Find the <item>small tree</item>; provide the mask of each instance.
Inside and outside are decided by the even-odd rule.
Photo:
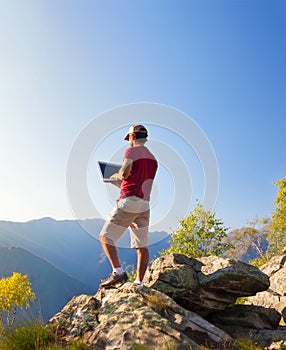
[[[272,214],[272,218],[271,231],[268,238],[269,242],[269,254],[270,256],[282,254],[283,249],[286,247],[286,178],[274,182],[274,185],[278,187],[278,191],[277,196],[274,203],[275,208]]]
[[[202,205],[198,204],[188,217],[184,218],[179,221],[181,225],[177,231],[171,234],[171,241],[170,239],[171,246],[166,250],[164,250],[159,254],[178,253],[184,254],[190,257],[200,257],[213,255],[220,256],[225,254],[232,246],[231,244],[226,242],[228,228],[223,226],[223,222],[215,218],[215,213],[212,213],[209,209],[204,209]]]
[[[13,326],[16,316],[16,312],[17,308],[25,307],[28,308],[31,302],[35,299],[35,295],[32,290],[30,282],[27,275],[23,275],[19,273],[15,272],[9,277],[0,279],[0,330],[4,331],[5,327],[4,318],[4,314],[7,313],[7,317],[6,319],[8,327],[10,328]]]

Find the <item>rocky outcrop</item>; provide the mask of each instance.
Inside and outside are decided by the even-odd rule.
[[[269,290],[269,277],[257,268],[239,261],[214,257],[198,259],[192,259],[180,254],[172,254],[156,259],[146,274],[144,281],[144,286],[137,286],[129,282],[115,288],[99,290],[94,296],[83,295],[75,297],[57,314],[49,321],[48,326],[52,328],[62,343],[69,344],[80,337],[89,349],[120,350],[137,348],[160,349],[176,349],[181,350],[188,349],[199,350],[202,344],[211,349],[237,350],[233,344],[233,339],[240,337],[252,338],[265,350],[286,349],[286,332],[283,327],[278,327],[282,313],[273,308],[259,305],[235,305],[236,297],[262,294]],[[278,259],[269,270],[270,278],[281,269],[283,259]]]
[[[48,323],[54,330],[63,343],[68,344],[81,336],[90,349],[113,349],[128,350],[135,344],[143,344],[154,348],[167,349],[171,347],[178,349],[187,349],[191,347],[195,350],[200,348],[200,343],[217,348],[221,344],[231,343],[232,338],[225,332],[202,318],[198,315],[181,307],[169,297],[162,293],[144,286],[136,286],[131,283],[127,283],[117,289],[105,289],[100,291],[94,296],[88,296],[84,295],[75,297],[65,306],[63,310],[52,318]]]
[[[221,315],[217,314],[213,314],[208,320],[224,330],[234,338],[250,338],[264,349],[275,350],[286,350],[286,329],[285,325],[286,309],[286,255],[274,257],[266,264],[260,268],[262,272],[268,275],[270,283],[270,287],[265,291],[258,292],[255,296],[248,297],[245,305],[235,305],[221,312]],[[249,315],[245,310],[250,307],[255,309],[255,314]],[[232,312],[234,307],[242,311],[242,313]],[[242,318],[241,323],[236,321]],[[262,317],[259,307],[263,313]],[[244,322],[245,317],[248,320]],[[229,313],[230,318],[227,317]]]
[[[225,310],[213,313],[206,318],[213,323],[222,328],[230,325],[234,326],[245,327],[253,329],[276,329],[279,325],[281,315],[274,309],[251,305],[244,305],[236,304],[238,305],[233,305],[225,309]]]
[[[156,259],[146,274],[144,281],[146,285],[162,292],[172,297],[178,304],[203,316],[205,316],[215,311],[222,310],[230,305],[234,304],[238,297],[254,295],[258,292],[269,289],[269,279],[267,275],[262,272],[256,267],[237,260],[225,259],[211,256],[199,259],[189,258],[180,254],[170,254]]]
[[[232,334],[233,338],[242,339],[250,339],[261,348],[257,349],[270,350],[286,350],[286,332],[284,329],[270,330],[264,329],[266,330],[259,330],[251,328],[236,326],[224,326],[225,331],[230,334]],[[243,349],[248,350],[246,347]]]
[[[267,263],[261,267],[261,271],[268,275],[270,280],[270,287],[268,290],[257,293],[255,296],[249,297],[247,303],[255,305],[262,306],[266,308],[274,308],[279,312],[285,322],[280,324],[285,324],[286,320],[286,255],[274,257]]]

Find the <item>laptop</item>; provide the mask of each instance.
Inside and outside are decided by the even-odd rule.
[[[121,167],[121,165],[110,163],[105,162],[101,161],[98,161],[98,163],[99,169],[104,183],[116,183],[120,184],[121,182],[121,180],[111,179],[110,178],[113,174],[118,173]]]

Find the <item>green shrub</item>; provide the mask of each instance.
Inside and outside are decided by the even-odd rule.
[[[0,338],[0,350],[41,350],[46,347],[50,344],[55,342],[54,336],[42,325],[36,322],[31,322],[30,324],[24,325],[19,326],[8,331]]]
[[[245,338],[245,340],[244,338],[236,340],[236,345],[239,350],[263,350],[263,348],[259,346],[251,339]]]
[[[67,347],[63,348],[60,344],[58,344],[55,337],[49,329],[45,327],[42,323],[35,321],[33,322],[27,322],[3,333],[0,338],[0,350],[64,350],[62,349],[71,350],[87,350],[88,348],[81,340],[77,340],[72,344]]]
[[[223,256],[234,246],[226,241],[228,228],[223,226],[223,222],[215,217],[215,213],[203,207],[202,205],[198,204],[190,214],[188,217],[179,220],[180,224],[179,229],[171,234],[170,247],[160,252],[161,255],[173,253],[185,254],[186,256],[196,258],[213,255],[218,256]]]
[[[257,345],[254,341],[254,340],[247,338],[240,338],[242,339],[238,339],[231,343],[229,343],[221,344],[220,348],[218,349],[223,350],[263,350],[263,348]],[[205,346],[201,345],[203,346],[200,346],[200,350],[210,350],[214,348],[209,348]]]
[[[248,263],[257,267],[260,268],[260,267],[268,262],[269,262],[269,261],[272,256],[270,256],[266,254],[262,255],[254,259],[249,261]]]
[[[88,350],[88,348],[86,344],[84,344],[82,340],[78,340],[76,341],[68,347],[68,350]]]
[[[150,348],[140,344],[135,343],[135,345],[134,343],[131,347],[131,350],[149,350]]]
[[[128,276],[128,280],[132,282],[134,282],[136,280],[137,274],[136,267],[135,269],[134,265],[132,265],[130,270],[128,270],[126,271]]]

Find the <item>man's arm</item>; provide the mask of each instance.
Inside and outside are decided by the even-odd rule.
[[[111,177],[113,179],[117,179],[121,180],[125,179],[129,176],[132,165],[132,163],[133,163],[131,159],[125,158],[123,162],[123,164],[118,173],[113,174]]]
[[[129,175],[131,170],[132,164],[133,163],[131,159],[127,158],[125,158],[123,162],[123,164],[121,168],[118,173],[119,177],[121,180],[126,179]]]

